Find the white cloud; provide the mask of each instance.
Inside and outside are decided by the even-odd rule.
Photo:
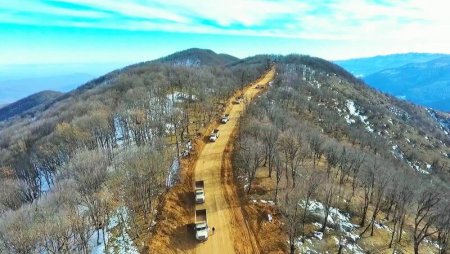
[[[222,26],[229,26],[235,24],[240,24],[248,27],[257,25],[261,25],[265,21],[270,20],[285,15],[299,15],[312,8],[309,4],[296,1],[287,0],[279,1],[234,0],[224,1],[212,1],[194,0],[188,1],[180,0],[168,1],[170,2],[162,1],[160,3],[172,8],[176,11],[181,12],[186,15],[200,17],[204,19],[215,21]]]
[[[155,6],[152,1],[137,1],[103,0],[58,0],[56,1],[89,6],[104,11],[110,11],[118,13],[128,17],[140,18],[153,19],[160,19],[175,22],[180,22],[184,23],[189,21],[185,16],[178,15],[171,11]]]
[[[0,17],[0,22],[27,23],[46,25],[68,26],[131,30],[180,32],[191,33],[261,36],[327,41],[331,43],[354,45],[357,49],[350,49],[357,54],[389,53],[407,51],[448,52],[450,43],[450,16],[440,0],[416,0],[390,1],[386,4],[379,4],[372,1],[354,0],[317,1],[271,0],[231,0],[227,1],[181,0],[127,0],[56,0],[52,1],[88,6],[88,10],[77,10],[60,7],[36,0],[15,0],[2,3],[0,10],[7,10]],[[61,16],[57,20],[35,19],[31,16],[25,18],[14,16],[17,11],[34,12]],[[348,53],[343,51],[329,57],[335,58]],[[74,21],[71,17],[91,18],[83,21],[78,20]]]
[[[16,20],[20,17],[11,18],[19,12],[25,12],[29,14],[31,13],[35,14],[56,15],[68,17],[98,18],[106,17],[105,13],[93,10],[74,10],[70,9],[51,6],[37,1],[17,0],[15,1],[8,1],[1,4],[0,9],[4,9],[1,17],[0,15],[0,21],[8,21],[7,17],[3,15],[6,15],[6,13],[11,20]],[[31,18],[34,16],[27,16],[27,18]]]

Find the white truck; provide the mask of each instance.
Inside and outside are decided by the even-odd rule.
[[[209,138],[210,142],[214,142],[218,139],[219,135],[219,129],[214,129],[210,135]]]
[[[204,203],[205,201],[204,185],[204,181],[202,180],[195,182],[195,201],[197,204]]]
[[[225,124],[226,123],[229,121],[229,114],[225,114],[225,115],[221,117],[221,123]]]
[[[195,231],[196,231],[195,235],[197,240],[202,241],[206,241],[208,238],[208,230],[209,230],[207,222],[207,214],[206,209],[199,209],[195,211]]]

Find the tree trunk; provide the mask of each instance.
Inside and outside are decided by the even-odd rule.
[[[419,242],[418,244],[415,240],[414,245],[414,254],[419,254]]]
[[[290,254],[295,254],[295,247],[294,243],[291,243],[290,246]]]

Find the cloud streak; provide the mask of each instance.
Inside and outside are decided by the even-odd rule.
[[[19,22],[20,16],[14,18],[14,13],[42,14],[50,16],[47,20],[35,19],[36,23],[43,25],[85,26],[95,28],[120,29],[222,34],[243,35],[258,35],[293,38],[341,40],[349,40],[375,38],[381,31],[385,35],[389,29],[395,28],[396,32],[387,34],[393,38],[404,38],[402,31],[413,36],[412,30],[430,27],[433,31],[448,27],[450,20],[444,9],[439,7],[438,1],[388,1],[383,3],[357,0],[346,0],[319,2],[283,0],[279,1],[258,0],[249,0],[245,1],[233,0],[225,2],[196,0],[186,1],[182,0],[166,1],[157,0],[153,1],[131,0],[127,1],[105,0],[54,0],[50,1],[16,0],[8,3],[0,7],[7,15],[0,18],[0,22]],[[83,6],[90,10],[75,10],[61,4],[69,4]],[[35,15],[30,15],[24,22],[32,22]],[[84,18],[88,19],[81,22],[75,18]]]
[[[383,1],[375,0],[368,1],[356,0],[301,1],[289,0],[230,0],[226,1],[182,0],[121,0],[15,0],[4,3],[0,6],[0,23],[24,24],[40,26],[75,27],[131,31],[158,31],[203,34],[212,34],[244,36],[261,36],[307,40],[336,42],[363,45],[368,48],[375,47],[382,48],[378,53],[388,53],[408,49],[408,51],[446,51],[450,42],[450,36],[447,32],[450,28],[450,18],[440,0],[405,0],[401,1],[387,0]]]

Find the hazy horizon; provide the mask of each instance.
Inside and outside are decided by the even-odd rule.
[[[415,52],[426,53],[450,53],[450,36],[444,32],[450,30],[450,18],[444,8],[440,8],[439,2],[414,0],[399,1],[369,1],[351,0],[319,1],[315,2],[286,0],[277,1],[261,0],[216,2],[192,1],[129,0],[119,2],[112,0],[18,0],[2,3],[0,21],[0,82],[15,80],[48,77],[80,73],[98,76],[118,68],[139,62],[151,60],[190,48],[204,48],[242,58],[258,54],[285,54],[295,53],[319,57],[329,60],[340,60],[391,54]]]

